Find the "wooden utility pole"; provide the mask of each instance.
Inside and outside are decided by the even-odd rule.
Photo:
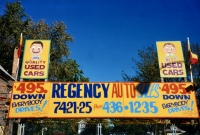
[[[12,71],[12,75],[15,79],[16,78],[17,81],[16,75],[17,71],[17,68],[18,64],[17,66],[18,58],[18,48],[15,48],[14,51],[13,60]],[[6,114],[5,116],[6,122],[4,131],[4,135],[10,135],[9,131],[10,127],[10,120],[7,116]],[[10,99],[9,98],[11,98],[9,94],[8,96],[9,101],[7,102],[9,102],[8,106],[9,106],[10,102]],[[9,107],[8,107],[8,111],[9,111]]]

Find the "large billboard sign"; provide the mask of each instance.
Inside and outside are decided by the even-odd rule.
[[[186,73],[184,60],[181,43],[180,41],[165,41],[161,42],[156,42],[157,48],[158,57],[159,63],[160,72],[160,76],[164,78],[173,78],[186,77]]]
[[[14,82],[10,105],[9,110],[9,118],[35,118],[39,117],[58,118],[142,118],[146,117],[151,118],[153,117],[158,118],[166,118],[170,117],[175,118],[196,118],[199,116],[196,101],[195,92],[187,92],[185,88],[193,84],[189,82],[184,82],[176,83],[172,82],[164,83],[157,82],[151,83],[129,82],[98,83],[86,82],[88,83],[74,82]]]
[[[25,79],[44,79],[48,78],[49,59],[50,44],[50,40],[26,40],[24,52],[23,58],[22,69],[20,78]]]

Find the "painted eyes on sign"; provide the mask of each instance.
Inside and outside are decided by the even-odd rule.
[[[31,47],[32,51],[40,51],[41,49],[41,47],[37,47],[33,46]]]
[[[164,50],[167,51],[174,51],[174,47],[165,47]]]
[[[41,48],[42,47],[37,47],[33,46],[30,48],[35,49],[36,49],[40,50]]]
[[[167,46],[166,49],[167,50],[171,50],[172,52],[173,48],[173,47],[168,48]]]

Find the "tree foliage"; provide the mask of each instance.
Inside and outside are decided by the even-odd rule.
[[[160,80],[159,73],[159,68],[157,56],[157,53],[154,47],[153,46],[149,46],[151,47],[148,47],[143,50],[138,50],[139,60],[133,59],[132,59],[134,63],[136,66],[133,67],[136,72],[136,75],[134,76],[127,75],[127,74],[123,72],[122,75],[125,81],[139,81],[143,82],[158,81]]]
[[[148,47],[143,50],[138,50],[138,53],[139,59],[133,59],[134,65],[136,65],[132,68],[135,70],[136,74],[133,76],[129,75],[124,72],[122,72],[122,76],[124,80],[124,81],[135,82],[133,81],[142,82],[161,82],[159,66],[157,52],[156,48],[153,45]],[[200,106],[200,81],[200,64],[198,63],[199,64],[192,65],[192,69],[194,84],[196,86],[197,104],[200,109]],[[186,71],[187,77],[187,81],[189,82],[191,81],[190,70],[190,58],[188,50],[188,46],[187,42],[182,42],[182,46],[183,54],[185,62]],[[199,58],[200,54],[200,46],[197,44],[193,44],[192,42],[191,46],[190,44],[192,52],[198,55]],[[176,82],[185,81],[185,79],[183,78],[164,78],[164,81],[167,82]],[[171,122],[174,123],[179,124],[184,119],[171,119]]]
[[[21,7],[19,2],[15,2],[17,3],[6,3],[5,15],[0,16],[0,26],[1,24],[0,31],[0,52],[1,56],[0,63],[9,73],[11,73],[12,67],[13,55],[15,47],[17,47],[19,43],[19,39],[20,34],[23,30],[27,28],[27,24],[29,20],[29,19],[25,13],[24,14],[24,9]],[[23,17],[23,21],[22,19]]]
[[[6,3],[5,14],[0,16],[0,26],[1,24],[0,31],[0,50],[1,56],[0,63],[11,75],[14,49],[18,46],[20,37],[20,33],[23,33],[23,48],[26,39],[40,39],[44,40],[46,39],[51,40],[50,58],[49,73],[49,81],[71,81],[75,82],[80,81],[89,81],[89,78],[83,77],[83,71],[79,69],[79,66],[75,60],[69,58],[70,52],[69,48],[67,43],[73,42],[73,37],[66,32],[67,28],[64,22],[54,22],[50,25],[43,20],[41,20],[34,22],[29,16],[25,14],[24,9],[20,4],[20,1],[12,3]],[[22,60],[23,55],[21,55]]]
[[[134,69],[136,74],[133,76],[129,75],[124,72],[122,72],[122,76],[125,82],[126,81],[131,81],[150,82],[159,82],[161,81],[160,77],[160,73],[158,59],[157,52],[156,48],[152,45],[145,48],[142,50],[138,50],[138,53],[139,59],[133,59],[134,64],[133,69]],[[185,64],[187,75],[187,80],[190,81],[191,81],[190,74],[190,65],[189,54],[187,44],[187,42],[182,42],[183,56],[184,56]],[[200,64],[198,63],[199,64],[192,65],[192,70],[194,81],[198,88],[200,85]],[[200,48],[198,44],[191,44],[191,51],[199,56],[200,54]],[[167,82],[177,82],[184,81],[184,78],[173,78],[175,79],[169,78],[165,78],[164,81]]]

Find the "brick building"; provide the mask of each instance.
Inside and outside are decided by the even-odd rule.
[[[7,104],[10,99],[10,95],[12,87],[13,80],[14,82],[15,80],[16,79],[12,76],[0,65],[0,134],[6,130],[10,129],[9,133],[11,133],[12,125],[12,124],[7,118],[8,109],[8,105]]]

